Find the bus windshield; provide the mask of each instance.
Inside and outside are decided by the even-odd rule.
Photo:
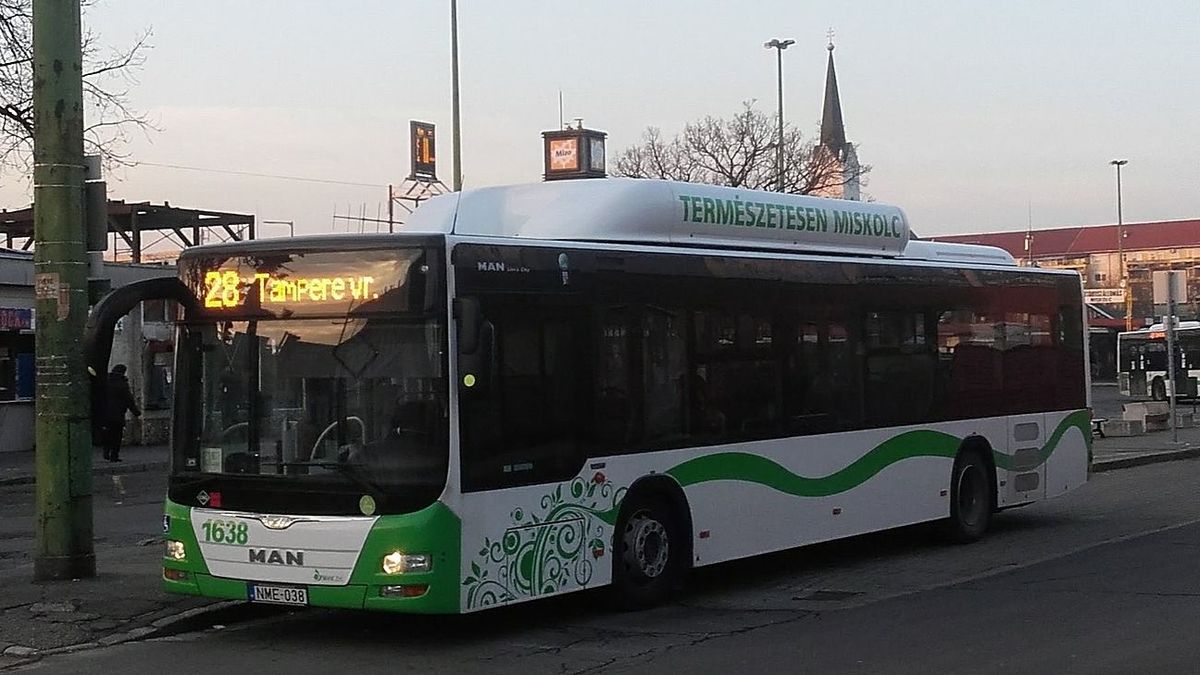
[[[179,326],[173,473],[176,478],[243,479],[269,480],[279,489],[291,484],[306,495],[309,507],[328,512],[327,505],[312,505],[321,490],[368,496],[380,503],[402,499],[406,491],[435,496],[445,484],[448,455],[445,362],[446,327],[443,316],[414,308],[412,312],[344,313],[340,316],[258,320],[241,316],[203,315]],[[246,485],[242,491],[226,489],[227,494],[246,494],[245,504],[224,503],[227,508],[263,508],[255,496],[262,487]]]

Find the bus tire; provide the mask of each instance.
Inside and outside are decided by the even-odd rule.
[[[1154,401],[1165,401],[1167,397],[1165,389],[1165,382],[1160,378],[1155,378],[1152,383],[1151,388],[1151,396]]]
[[[618,607],[626,610],[641,609],[661,604],[682,586],[688,561],[683,520],[669,500],[655,491],[639,490],[626,497],[614,531],[613,598]]]
[[[955,460],[951,476],[950,495],[950,517],[942,523],[943,534],[952,542],[963,544],[976,541],[984,535],[990,523],[995,503],[994,493],[995,489],[990,467],[979,451],[974,449],[968,449],[959,453]]]

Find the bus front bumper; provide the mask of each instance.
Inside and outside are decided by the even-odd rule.
[[[412,613],[456,613],[460,611],[459,556],[461,526],[458,517],[440,502],[413,513],[379,517],[368,533],[348,582],[343,585],[308,584],[298,585],[230,578],[212,574],[201,552],[191,522],[192,508],[167,501],[164,537],[179,547],[183,558],[179,560],[163,555],[162,587],[169,593],[207,597],[217,599],[250,601],[254,585],[304,589],[303,602],[286,604],[317,607],[359,609]],[[381,570],[380,561],[388,552],[398,548],[430,552],[435,562],[429,571],[408,574],[388,575]]]

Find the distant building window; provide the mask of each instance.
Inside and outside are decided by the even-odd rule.
[[[169,322],[174,320],[176,312],[176,305],[173,301],[162,299],[151,299],[142,302],[143,322],[151,322],[158,323]]]
[[[1107,274],[1103,272],[1096,272],[1093,277],[1095,282],[1103,282],[1107,281]]]

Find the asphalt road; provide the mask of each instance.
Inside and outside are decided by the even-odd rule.
[[[721,672],[749,668],[782,672],[1194,672],[1200,660],[1200,588],[1200,503],[1193,488],[1200,479],[1200,459],[1101,473],[1085,487],[1062,498],[1000,514],[988,539],[967,547],[942,544],[925,528],[910,528],[699,570],[688,594],[668,606],[636,614],[605,610],[602,593],[589,593],[462,617],[397,616],[320,610],[294,611],[254,608],[209,617],[197,630],[176,636],[45,658],[27,670],[44,673],[381,672],[385,671],[522,673],[561,672]]]

